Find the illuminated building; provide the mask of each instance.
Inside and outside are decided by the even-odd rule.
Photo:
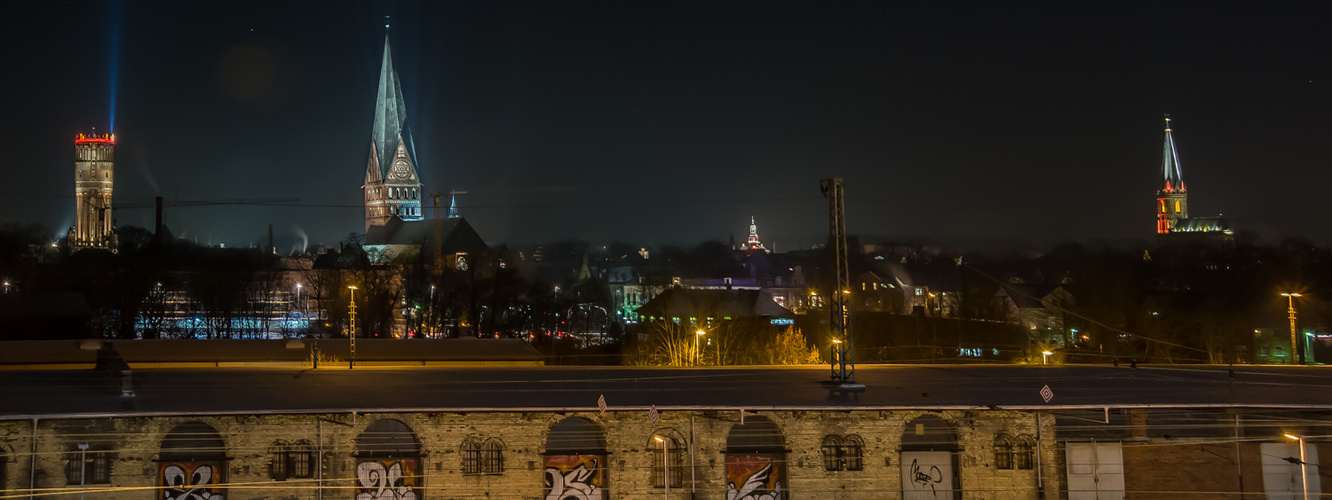
[[[368,165],[363,186],[365,211],[365,224],[367,234],[373,226],[383,226],[395,217],[405,221],[423,220],[421,204],[422,187],[417,170],[418,163],[406,120],[406,108],[400,83],[393,66],[388,36],[386,35],[376,105]]]
[[[112,213],[112,199],[114,176],[114,134],[100,136],[79,134],[75,140],[76,163],[75,168],[76,212],[75,225],[68,230],[67,237],[69,246],[75,250],[90,248],[98,248],[115,251],[116,245]]]
[[[1233,235],[1233,231],[1227,222],[1220,216],[1190,217],[1188,210],[1188,192],[1182,177],[1178,155],[1172,135],[1171,120],[1167,114],[1163,155],[1161,187],[1158,191],[1156,208],[1157,222],[1156,232],[1163,242],[1167,236],[1188,234],[1206,239],[1217,237],[1228,240]]]
[[[769,252],[768,251],[759,239],[757,232],[757,228],[754,217],[751,216],[751,223],[749,227],[749,234],[744,249],[750,252],[757,251]]]

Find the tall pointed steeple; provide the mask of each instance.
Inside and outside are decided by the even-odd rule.
[[[1187,192],[1183,182],[1177,152],[1173,141],[1170,116],[1166,114],[1165,119],[1165,135],[1163,152],[1162,175],[1162,193]]]
[[[418,164],[408,126],[405,101],[399,80],[393,65],[390,42],[386,32],[373,124],[369,160],[363,187],[365,206],[367,235],[372,226],[384,226],[394,217],[407,221],[424,219],[421,207],[422,186],[418,172]]]
[[[1178,156],[1173,139],[1170,116],[1166,114],[1165,121],[1165,135],[1163,151],[1162,176],[1157,196],[1157,234],[1166,234],[1174,231],[1181,220],[1188,219],[1187,200],[1187,191],[1181,174]]]

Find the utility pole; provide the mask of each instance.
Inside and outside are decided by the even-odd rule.
[[[1293,299],[1302,296],[1300,293],[1290,292],[1292,293],[1281,293],[1280,295],[1288,298],[1288,313],[1290,329],[1291,343],[1292,347],[1290,355],[1291,364],[1304,364],[1304,360],[1302,356],[1297,359],[1298,349],[1296,322],[1296,311],[1293,305]]]
[[[355,353],[355,340],[356,332],[355,328],[356,310],[356,306],[354,300],[354,293],[357,287],[353,285],[348,286],[351,294],[349,309],[350,318],[349,341],[349,369],[354,369]]]
[[[859,392],[865,390],[865,386],[855,382],[854,348],[848,321],[848,306],[851,294],[846,243],[844,200],[844,187],[842,178],[831,178],[820,181],[821,192],[830,200],[829,212],[830,216],[830,249],[833,253],[835,280],[835,288],[831,291],[830,312],[830,324],[833,344],[831,350],[831,379],[824,384],[837,390]]]

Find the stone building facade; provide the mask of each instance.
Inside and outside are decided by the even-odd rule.
[[[452,412],[190,415],[36,420],[36,457],[31,453],[33,421],[10,420],[0,424],[6,459],[4,491],[27,491],[29,480],[41,491],[80,492],[80,459],[85,466],[83,492],[105,498],[196,498],[355,498],[359,499],[564,498],[663,498],[662,461],[667,460],[673,496],[704,499],[835,498],[951,498],[954,489],[966,492],[960,498],[1040,499],[1037,466],[1053,468],[1056,452],[1051,440],[1040,440],[1037,462],[1025,468],[999,469],[993,446],[996,435],[1026,436],[1053,435],[1053,419],[1046,419],[1039,430],[1033,413],[1014,411],[746,411],[742,425],[740,411],[675,410],[662,412],[655,426],[645,411],[570,412]],[[1061,483],[1046,476],[1044,489],[1057,493]]]

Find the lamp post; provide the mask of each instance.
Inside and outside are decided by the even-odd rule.
[[[86,452],[89,447],[89,443],[78,443],[77,446],[80,451],[80,488],[82,490],[86,488]],[[84,498],[84,494],[81,490],[80,496],[81,500]]]
[[[1053,352],[1052,351],[1044,350],[1042,353],[1043,359],[1042,357],[1043,363],[1041,364],[1045,365],[1047,364],[1047,360],[1048,356],[1053,354]]]
[[[355,353],[355,330],[356,308],[354,300],[354,293],[357,287],[353,285],[349,285],[348,287],[351,293],[351,297],[349,307],[350,320],[349,341],[349,369],[354,369]]]
[[[1296,311],[1293,305],[1293,299],[1302,296],[1300,293],[1290,292],[1292,293],[1280,293],[1281,296],[1288,298],[1288,314],[1290,327],[1291,343],[1292,348],[1290,358],[1292,364],[1298,363],[1303,364],[1302,358],[1297,361],[1296,357],[1298,353],[1296,326]]]
[[[707,333],[704,329],[699,329],[695,332],[696,334],[694,340],[694,365],[698,365],[699,351],[699,338]]]
[[[1284,437],[1298,441],[1300,457],[1299,455],[1301,475],[1301,482],[1304,500],[1309,500],[1309,494],[1307,480],[1305,442],[1304,437],[1300,435],[1284,434]]]
[[[653,439],[662,444],[663,460],[663,482],[665,489],[665,500],[669,500],[669,486],[670,478],[668,466],[669,462],[669,456],[668,451],[671,438],[667,436],[658,435],[654,435]]]

